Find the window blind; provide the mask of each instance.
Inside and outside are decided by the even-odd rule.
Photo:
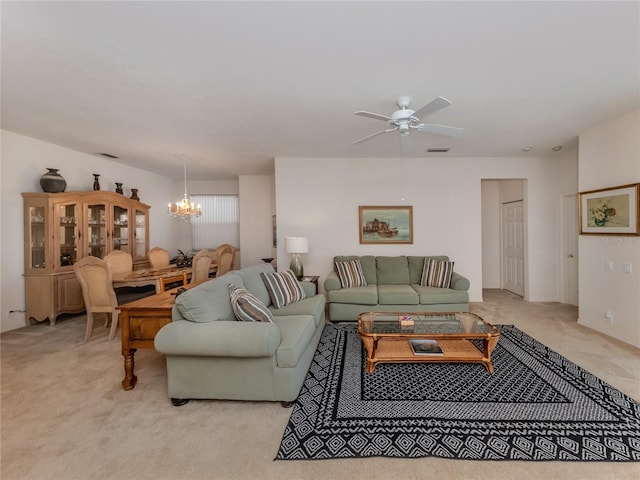
[[[239,248],[239,204],[237,195],[191,195],[191,201],[202,206],[202,216],[191,219],[193,250],[200,250],[205,248],[214,249],[220,245],[226,243]]]

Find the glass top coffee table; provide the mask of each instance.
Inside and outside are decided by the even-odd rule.
[[[489,373],[493,373],[491,354],[497,344],[500,333],[498,329],[474,313],[466,312],[447,313],[431,312],[408,313],[404,312],[368,312],[358,315],[358,329],[367,353],[367,372],[372,373],[378,363],[447,362],[460,362],[483,363]]]

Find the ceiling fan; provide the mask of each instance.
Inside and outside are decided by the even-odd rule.
[[[353,142],[354,146],[382,134],[396,131],[400,132],[401,145],[403,154],[409,153],[411,149],[410,138],[409,134],[412,129],[422,132],[448,136],[457,136],[464,132],[463,128],[434,124],[421,123],[422,118],[438,111],[450,105],[450,101],[442,97],[438,97],[422,107],[415,111],[409,108],[411,101],[410,97],[404,96],[398,98],[396,103],[399,109],[394,112],[389,116],[379,114],[365,111],[358,111],[353,114],[388,122],[390,127],[374,133]]]

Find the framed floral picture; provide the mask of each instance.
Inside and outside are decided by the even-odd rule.
[[[580,222],[580,235],[587,235],[602,234],[607,235],[640,235],[640,206],[639,202],[640,188],[640,183],[637,183],[601,189],[580,192],[579,196]]]
[[[360,244],[413,244],[413,206],[359,206],[359,233]]]

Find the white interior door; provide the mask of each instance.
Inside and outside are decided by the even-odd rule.
[[[573,194],[564,196],[564,212],[565,226],[564,243],[565,263],[564,267],[565,273],[565,287],[564,302],[573,305],[578,306],[578,302],[579,298],[578,293],[579,278],[578,273],[578,204],[577,195]]]
[[[523,200],[518,201],[502,204],[502,272],[502,282],[503,288],[524,297],[524,211]]]

